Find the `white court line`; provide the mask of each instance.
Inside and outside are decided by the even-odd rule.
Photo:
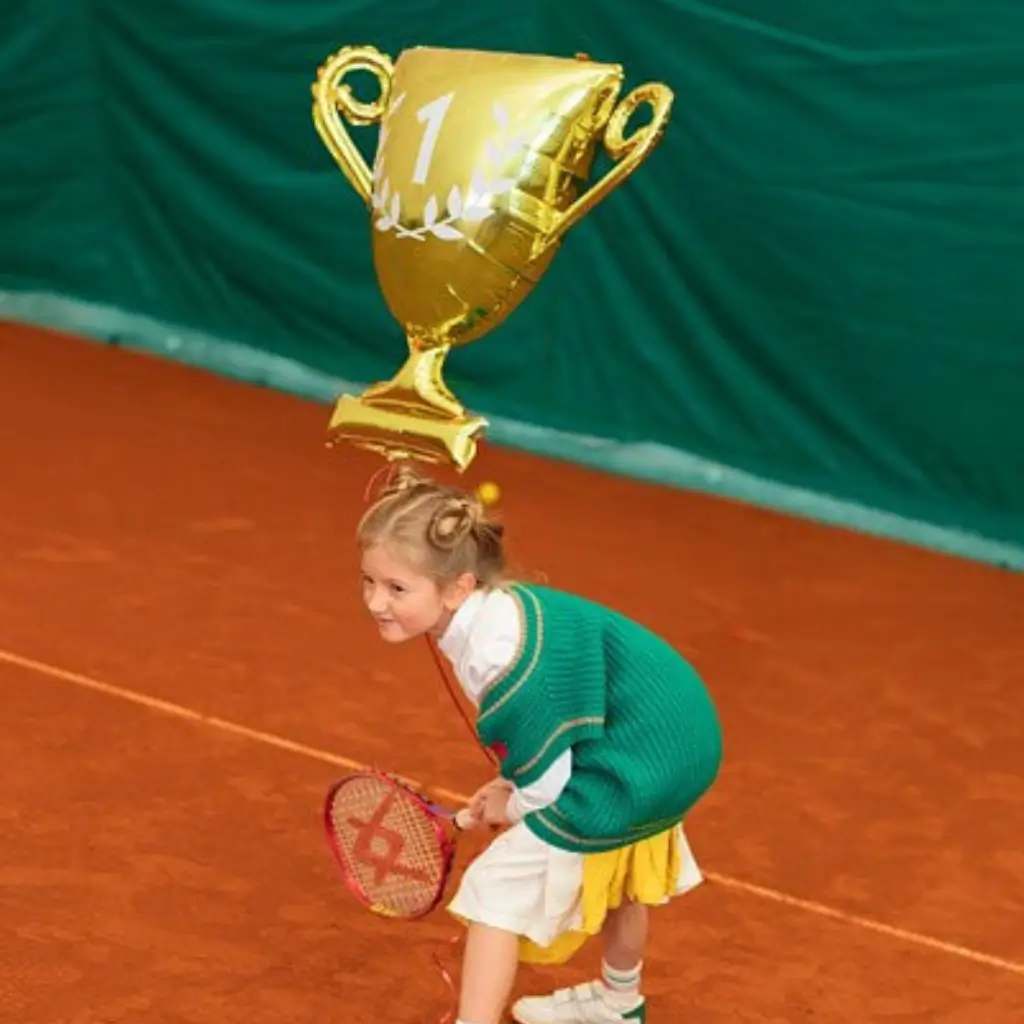
[[[368,765],[339,755],[150,696],[0,649],[0,662],[62,681],[183,720],[200,724],[259,743],[352,771],[365,770]],[[720,886],[886,936],[901,941],[1024,977],[1024,965],[846,912],[812,901],[712,872],[703,872],[707,880]],[[465,803],[468,799],[464,794],[431,785],[429,790],[442,799],[454,803]],[[418,787],[422,785],[414,780],[407,780]]]

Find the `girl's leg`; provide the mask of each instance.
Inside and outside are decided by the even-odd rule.
[[[649,925],[649,908],[643,904],[625,903],[608,914],[602,931],[603,949],[602,981],[611,994],[633,1000],[639,996],[641,972]]]
[[[572,988],[560,989],[549,995],[522,998],[512,1008],[513,1019],[523,1024],[637,1024],[645,1019],[645,1003],[640,991],[640,977],[648,929],[649,908],[640,904],[627,903],[608,913],[602,932],[603,958],[601,978]]]
[[[458,1018],[457,1024],[500,1024],[509,1001],[515,978],[518,961],[518,937],[513,933],[472,921],[468,929],[464,956]]]

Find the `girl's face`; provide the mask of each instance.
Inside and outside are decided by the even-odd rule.
[[[441,634],[447,626],[453,613],[475,587],[475,581],[471,576],[463,577],[446,587],[440,588],[432,578],[422,573],[381,543],[365,548],[362,557],[362,590],[364,603],[377,625],[382,638],[388,642],[399,643],[427,633]]]

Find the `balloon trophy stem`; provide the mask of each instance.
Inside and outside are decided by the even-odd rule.
[[[328,445],[335,445],[343,441],[384,456],[391,461],[411,459],[450,464],[461,472],[474,460],[479,439],[487,425],[486,419],[470,415],[444,383],[441,371],[451,346],[444,345],[421,348],[410,345],[410,353],[404,364],[391,380],[371,385],[359,396],[345,395],[338,399],[328,429]]]

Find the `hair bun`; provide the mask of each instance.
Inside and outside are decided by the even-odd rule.
[[[477,504],[463,497],[451,497],[441,503],[432,516],[428,526],[428,541],[441,551],[450,551],[455,549],[471,534],[476,530],[481,516],[481,510]]]

